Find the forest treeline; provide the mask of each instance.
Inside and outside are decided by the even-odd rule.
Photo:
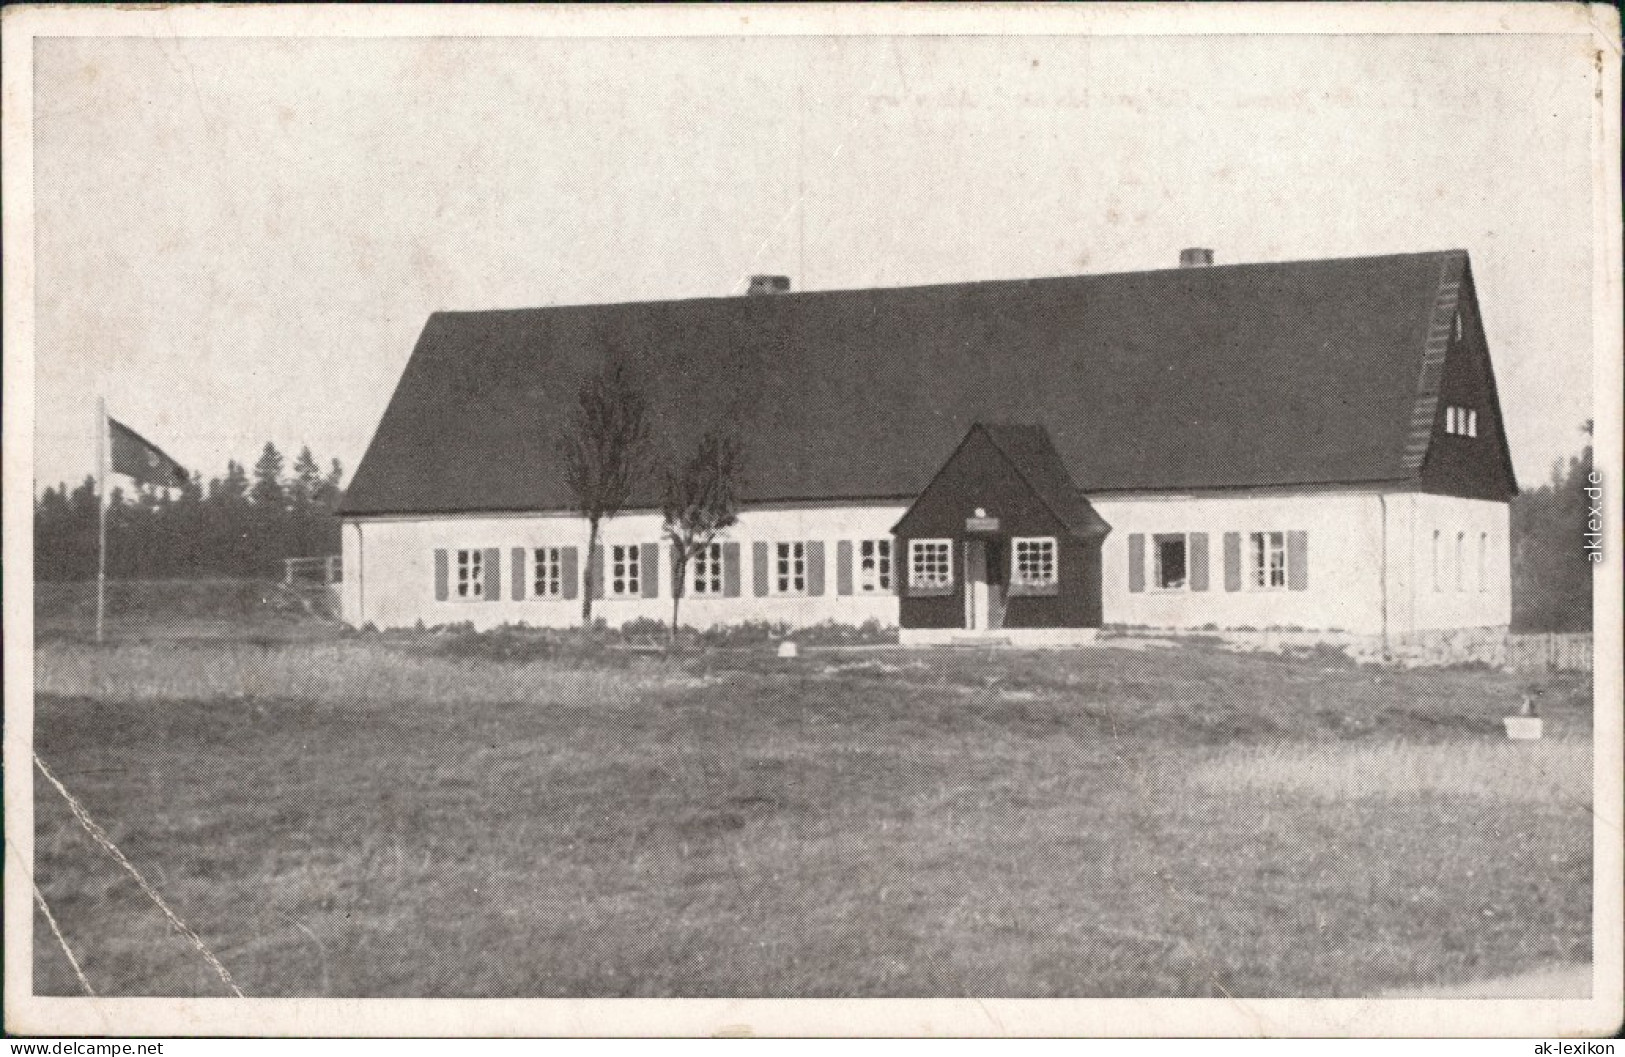
[[[1593,468],[1593,450],[1589,439],[1581,453],[1553,466],[1549,482],[1534,488],[1527,487],[1512,500],[1510,514],[1512,598],[1512,627],[1513,631],[1552,632],[1591,631],[1593,626],[1592,585],[1594,566],[1585,549],[1590,503],[1586,491]],[[1583,429],[1589,438],[1591,432],[1589,421]],[[1619,555],[1610,555],[1608,560],[1619,561]],[[1619,482],[1608,482],[1609,487],[1618,487]]]
[[[206,483],[195,473],[185,489],[112,489],[108,525],[108,575],[117,579],[154,579],[280,576],[282,558],[338,554],[340,539],[336,511],[343,495],[341,466],[335,459],[325,473],[306,447],[288,470],[275,444],[267,443],[251,474],[239,462],[229,462],[225,474]],[[1585,490],[1592,470],[1592,450],[1589,442],[1581,453],[1554,467],[1549,482],[1522,491],[1511,503],[1513,629],[1520,631],[1588,631],[1592,625],[1591,580],[1594,567],[1583,549],[1589,505]],[[73,488],[47,488],[35,505],[35,572],[40,581],[69,581],[95,578],[97,554],[96,494],[94,477]]]
[[[169,489],[141,486],[131,491],[110,480],[107,532],[107,575],[114,579],[159,579],[280,577],[283,558],[338,554],[341,534],[336,513],[343,494],[343,470],[336,458],[324,472],[307,445],[288,468],[283,454],[269,441],[250,473],[240,462],[228,461],[225,475],[205,481],[195,471],[184,487]],[[97,571],[98,513],[96,482],[92,475],[71,491],[65,484],[46,489],[35,503],[35,576],[42,581],[94,580]]]

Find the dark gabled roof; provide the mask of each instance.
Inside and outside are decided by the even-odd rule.
[[[1069,477],[1085,492],[1415,480],[1418,470],[1405,454],[1442,283],[1464,281],[1465,253],[1451,251],[1355,259],[1188,268],[1125,274],[604,305],[436,314],[430,317],[345,499],[346,514],[568,509],[573,505],[553,445],[582,377],[609,357],[627,357],[646,381],[662,446],[681,456],[710,425],[737,426],[745,444],[748,501],[895,498],[916,496],[973,422],[1012,420],[1045,424]]]
[[[1104,536],[1111,528],[1099,515],[1073,481],[1044,427],[1030,424],[980,424],[981,428],[1043,503],[1075,536]]]

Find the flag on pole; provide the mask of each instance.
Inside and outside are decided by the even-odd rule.
[[[135,479],[138,483],[163,487],[182,487],[190,481],[189,474],[170,456],[129,428],[109,417],[107,421],[110,437],[110,469],[115,473],[123,474]]]

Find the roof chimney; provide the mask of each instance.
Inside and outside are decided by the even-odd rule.
[[[790,292],[790,280],[788,276],[774,275],[752,275],[749,280],[748,295],[763,295]]]
[[[1180,251],[1180,268],[1212,266],[1214,261],[1213,250],[1209,248],[1185,248]]]

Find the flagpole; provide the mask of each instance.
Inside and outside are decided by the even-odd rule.
[[[107,494],[106,483],[108,430],[104,398],[97,397],[97,458],[98,480],[98,556],[96,622],[96,643],[102,644],[104,631],[106,558]]]

